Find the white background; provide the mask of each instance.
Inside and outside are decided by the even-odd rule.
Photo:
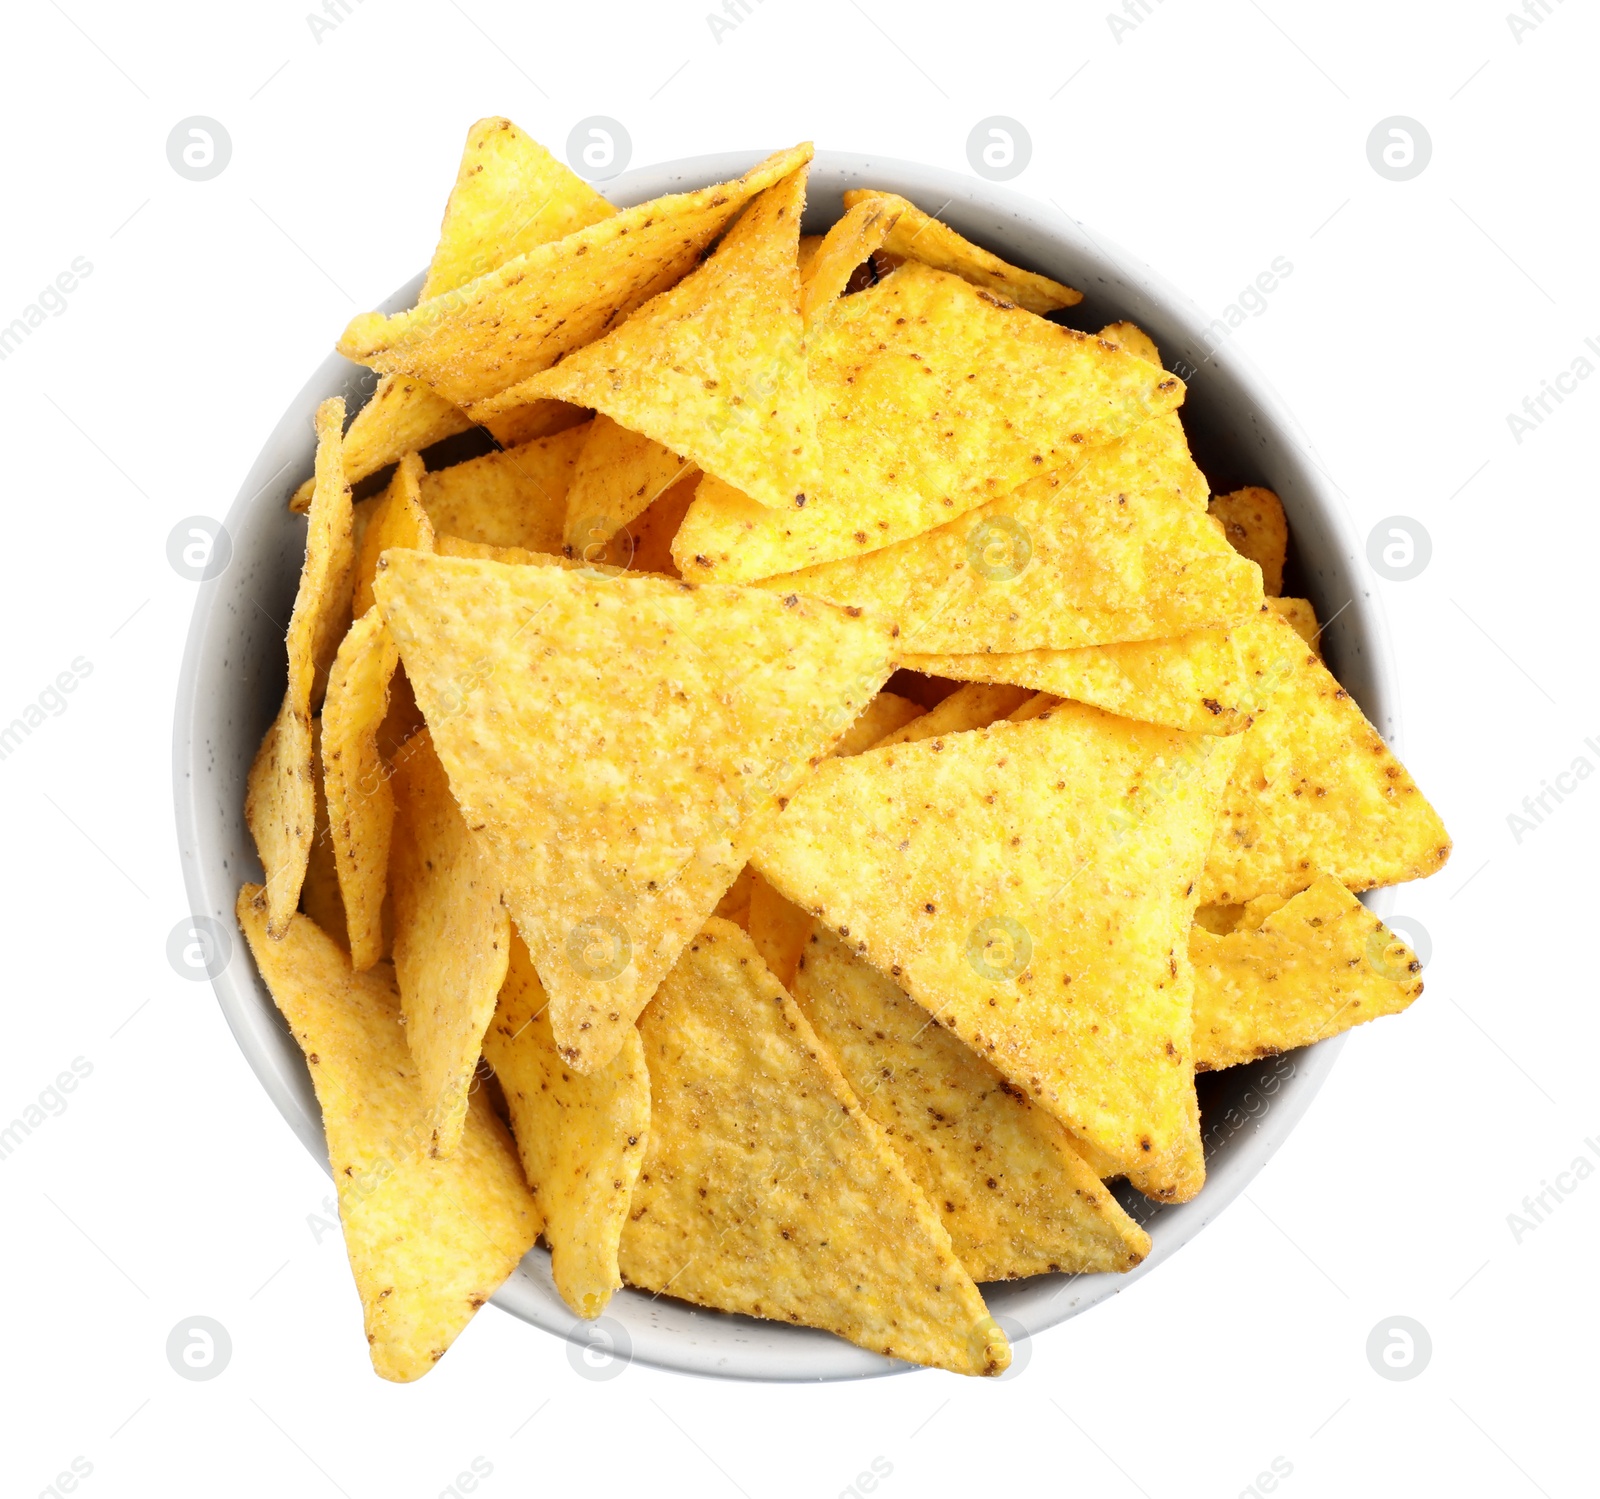
[[[1118,41],[1099,3],[940,8],[913,0],[760,0],[717,42],[703,1],[542,7],[497,0],[359,0],[319,43],[300,0],[227,6],[14,0],[5,7],[0,325],[80,255],[93,272],[0,369],[6,548],[0,721],[9,720],[80,655],[93,672],[0,769],[6,936],[0,1123],[24,1109],[77,1056],[93,1073],[0,1167],[0,1476],[5,1494],[42,1495],[76,1456],[93,1467],[79,1494],[439,1496],[479,1457],[483,1495],[581,1491],[836,1497],[879,1457],[887,1497],[999,1490],[1115,1496],[1239,1496],[1279,1457],[1280,1495],[1593,1493],[1596,1179],[1585,1181],[1518,1242],[1507,1217],[1577,1156],[1600,1157],[1594,862],[1600,780],[1589,780],[1518,844],[1506,818],[1600,736],[1593,645],[1596,379],[1518,445],[1505,417],[1600,335],[1595,279],[1594,11],[1562,0],[1518,41],[1500,3],[1160,0]],[[369,1372],[356,1297],[337,1237],[312,1232],[329,1185],[255,1084],[209,992],[167,966],[165,938],[184,911],[169,793],[170,707],[194,590],[167,565],[164,541],[180,517],[223,514],[276,417],[346,323],[424,266],[468,123],[506,113],[560,154],[577,119],[609,114],[631,131],[634,163],[805,139],[967,170],[967,131],[987,114],[1022,120],[1034,155],[1013,188],[1060,203],[1217,314],[1278,255],[1294,270],[1236,337],[1288,400],[1365,534],[1383,516],[1410,515],[1432,533],[1434,560],[1414,582],[1382,583],[1404,690],[1404,755],[1457,840],[1449,869],[1399,904],[1433,939],[1426,994],[1408,1015],[1356,1033],[1308,1117],[1244,1197],[1176,1259],[1111,1303],[1034,1340],[1023,1376],[997,1385],[933,1373],[820,1389],[707,1382],[633,1366],[607,1384],[580,1379],[559,1342],[490,1308],[420,1385],[389,1387]],[[234,141],[228,170],[197,185],[167,165],[167,132],[185,115],[215,116]],[[163,1354],[169,1329],[199,1313],[230,1331],[232,1363],[210,1383],[179,1380]],[[1429,1329],[1432,1362],[1408,1383],[1379,1379],[1364,1354],[1373,1324],[1401,1313]],[[1412,182],[1384,181],[1364,151],[1373,124],[1398,113],[1425,123],[1434,158]]]

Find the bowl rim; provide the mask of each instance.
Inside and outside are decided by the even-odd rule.
[[[1155,335],[1172,369],[1215,367],[1207,380],[1233,387],[1234,419],[1254,428],[1262,477],[1284,497],[1286,508],[1324,537],[1321,554],[1350,591],[1338,633],[1359,683],[1345,682],[1385,741],[1398,749],[1400,726],[1392,649],[1381,598],[1366,579],[1355,523],[1295,419],[1247,356],[1227,339],[1208,349],[1204,314],[1160,275],[1059,208],[980,179],[910,161],[839,151],[818,151],[812,163],[808,220],[851,185],[891,188],[1019,265],[1055,275],[1086,291],[1086,305],[1130,319]],[[536,1247],[494,1297],[495,1305],[569,1341],[568,1356],[579,1373],[639,1363],[696,1375],[782,1382],[857,1379],[911,1371],[915,1366],[868,1352],[822,1331],[695,1308],[624,1287],[596,1324],[581,1321],[562,1304],[550,1277],[548,1251]],[[1134,1285],[1187,1243],[1234,1200],[1266,1165],[1309,1108],[1345,1043],[1343,1035],[1232,1072],[1256,1101],[1222,1141],[1203,1190],[1191,1203],[1147,1208],[1152,1250],[1140,1267],[1120,1275],[1046,1276],[985,1287],[986,1301],[1017,1344]],[[248,952],[233,924],[233,901],[242,872],[230,859],[225,828],[243,814],[206,797],[218,780],[216,737],[228,731],[209,698],[244,674],[216,658],[243,572],[238,555],[219,576],[199,584],[174,700],[173,787],[179,850],[191,914],[223,922],[235,951]],[[226,963],[210,981],[230,1030],[268,1097],[314,1157],[328,1169],[321,1122],[303,1058],[249,960]],[[376,381],[371,372],[334,354],[325,359],[283,412],[222,521],[231,538],[247,535],[253,520],[271,520],[312,466],[311,412],[328,395],[360,400]],[[736,176],[767,153],[740,151],[700,155],[637,168],[598,186],[618,207]],[[420,273],[382,304],[387,312],[411,306],[422,282]],[[1362,897],[1380,915],[1392,910],[1395,892],[1391,888]]]

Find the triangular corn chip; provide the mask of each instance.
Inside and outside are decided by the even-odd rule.
[[[388,886],[388,869],[394,814],[394,798],[389,769],[380,751],[377,737],[388,710],[389,684],[398,663],[397,648],[375,605],[352,624],[336,659],[322,718],[323,769],[330,829],[352,965],[358,973],[370,968],[384,955],[383,906]]]
[[[800,958],[813,931],[814,920],[811,915],[783,897],[757,873],[751,888],[748,913],[744,926],[768,970],[787,988],[791,988]]]
[[[427,731],[410,739],[397,759],[393,777],[395,813],[389,876],[393,902],[394,960],[408,1040],[431,1113],[431,1150],[448,1156],[458,1145],[483,1039],[506,974],[510,950],[510,919],[501,899],[497,872],[483,840],[464,821]]]
[[[348,950],[348,937],[329,819],[321,754],[322,722],[320,718],[313,720],[313,777],[315,792],[314,834],[300,896],[300,907],[323,931]]]
[[[816,422],[804,353],[796,247],[807,172],[804,164],[756,197],[706,262],[598,341],[567,355],[560,363],[471,410],[480,421],[538,395],[599,409],[631,431],[641,433],[768,506],[791,507],[816,491],[819,475]]]
[[[1320,870],[1331,874],[1353,891],[1425,877],[1445,865],[1452,845],[1440,818],[1350,696],[1287,622],[1273,614],[1265,621],[1277,637],[1271,691],[1251,728],[1242,736],[1238,763],[1224,791],[1216,835],[1199,888],[1199,900],[1207,904],[1237,903],[1265,894],[1291,895],[1307,887]]]
[[[594,558],[609,539],[639,517],[692,467],[688,461],[651,438],[621,425],[602,411],[596,416],[579,453],[568,490],[564,527],[564,548],[568,556]]]
[[[585,424],[428,473],[421,480],[421,502],[436,531],[467,540],[553,553],[560,553],[568,490],[590,427]]]
[[[924,715],[924,710],[917,704],[892,692],[880,691],[845,733],[834,753],[840,756],[854,755],[874,746],[888,736]]]
[[[975,1281],[992,1281],[1051,1272],[1086,1273],[1128,1270],[1148,1253],[1149,1238],[1102,1186],[1059,1123],[950,1032],[935,1024],[899,987],[826,931],[818,931],[803,950],[793,995],[874,1121],[884,1132],[950,1232],[955,1253]]]
[[[455,291],[513,257],[613,216],[615,208],[508,119],[487,117],[471,126],[419,303]],[[409,451],[417,451],[472,426],[468,415],[420,381],[395,374],[381,380],[373,396],[354,418],[344,438],[344,458],[350,483],[365,478]],[[496,428],[496,435],[504,444],[540,434],[528,430],[521,439]],[[299,494],[294,508],[304,508]]]
[[[427,1373],[534,1244],[543,1222],[528,1191],[511,1140],[480,1091],[471,1102],[461,1147],[446,1161],[429,1156],[428,1099],[409,1051],[391,973],[385,965],[357,976],[340,948],[306,917],[295,915],[281,940],[268,936],[262,887],[245,885],[236,910],[263,979],[305,1053],[321,1110],[349,1259],[362,1303],[373,1368],[382,1378],[407,1382]]]
[[[1030,689],[1006,684],[970,683],[959,688],[928,711],[881,738],[872,748],[883,748],[988,727],[1018,709],[1034,695]]]
[[[1269,598],[1267,602],[1270,609],[1286,621],[1317,654],[1321,657],[1320,640],[1321,627],[1317,620],[1314,607],[1307,599],[1291,598]]]
[[[1011,491],[1034,476],[1077,468],[1086,451],[1175,408],[1183,400],[1183,382],[1089,335],[1060,327],[940,271],[908,262],[875,286],[842,299],[808,334],[808,362],[824,459],[820,492],[783,510],[771,510],[711,476],[704,480],[673,549],[685,579],[747,582],[873,551],[931,530]]]
[[[1256,562],[1262,570],[1264,592],[1270,596],[1282,594],[1288,535],[1286,518],[1280,498],[1270,489],[1251,486],[1211,499],[1208,512],[1221,523],[1230,544],[1241,554]]]
[[[1044,650],[963,655],[902,655],[901,664],[908,669],[960,680],[1016,683],[1059,697],[1087,703],[1128,718],[1201,733],[1235,734],[1247,729],[1266,692],[1276,633],[1269,634],[1263,609],[1228,628],[1197,631],[1170,639],[1128,642],[1057,651]]]
[[[433,526],[420,498],[425,469],[418,453],[405,454],[384,494],[362,502],[362,506],[374,507],[360,522],[351,613],[357,620],[374,606],[372,581],[376,574],[378,558],[389,546],[431,551],[433,546]]]
[[[734,181],[649,201],[514,257],[446,296],[438,296],[392,318],[371,312],[354,318],[338,344],[340,353],[386,372],[410,373],[462,408],[484,400],[549,367],[570,351],[591,342],[652,297],[678,283],[748,200],[811,158],[808,143],[770,156]]]
[[[1190,935],[1190,953],[1195,972],[1194,1041],[1197,1069],[1220,1069],[1313,1043],[1363,1022],[1404,1010],[1422,991],[1421,966],[1413,952],[1333,876],[1324,875],[1286,902],[1267,896],[1246,904],[1238,928],[1217,936],[1197,925]]]
[[[1191,1056],[1191,977],[1186,953],[1197,879],[1212,834],[1218,793],[1236,756],[1238,740],[1159,729],[1068,702],[1032,720],[883,748],[821,765],[764,837],[753,860],[758,873],[898,982],[930,1013],[1076,1133],[1107,1152],[1144,1192],[1165,1200],[1188,1200],[1204,1180]]]
[[[955,521],[883,550],[761,580],[757,586],[869,607],[899,622],[906,651],[959,654],[1071,648],[1120,641],[1164,638],[1231,622],[1260,608],[1262,596],[1258,569],[1231,549],[1189,495],[1204,492],[1204,480],[1193,464],[1175,414],[1089,452],[1077,472],[1045,475]],[[674,547],[679,561],[700,502],[697,498]]]
[[[903,210],[901,206],[879,197],[872,197],[849,208],[819,241],[801,271],[803,284],[801,306],[802,318],[807,329],[842,295],[853,273],[885,240]]]
[[[1162,363],[1156,343],[1140,328],[1131,322],[1123,321],[1108,325],[1100,330],[1099,337],[1159,367]]]
[[[781,806],[813,764],[830,750],[890,673],[891,632],[879,622],[801,599],[573,567],[517,565],[390,551],[376,590],[458,802],[495,851],[509,907],[552,1000],[552,1024],[563,1057],[583,1071],[605,1065],[660,980],[743,866],[759,821]]]
[[[281,937],[298,904],[315,829],[312,712],[320,703],[327,673],[348,623],[353,569],[352,506],[341,463],[339,434],[343,418],[343,400],[336,398],[321,403],[316,412],[316,486],[308,519],[306,552],[287,633],[288,679],[284,700],[257,753],[248,775],[245,815],[264,870],[273,935]]]
[[[671,554],[671,544],[692,501],[699,478],[698,471],[691,468],[665,492],[658,497],[645,512],[607,544],[633,571],[660,574],[677,579],[679,574]]]
[[[850,189],[843,194],[847,211],[873,202],[898,211],[883,247],[891,253],[949,273],[1040,315],[1081,302],[1082,293],[1042,275],[1016,268],[971,242],[896,194],[872,189]]]
[[[889,1144],[867,1116],[793,1000],[764,968],[744,932],[715,918],[688,947],[640,1020],[651,1085],[650,1139],[621,1246],[622,1274],[636,1286],[715,1308],[823,1328],[884,1355],[966,1374],[999,1374],[1009,1365],[1011,1351],[976,1287],[951,1252],[949,1235]]]
[[[546,996],[523,942],[513,935],[509,969],[492,1022],[484,1037],[484,1052],[502,1086],[526,1177],[544,1216],[555,1285],[571,1310],[588,1319],[599,1315],[622,1280],[616,1258],[633,1188],[643,1160],[650,1116],[650,1085],[639,1034],[631,1030],[613,1061],[591,1075],[576,1074],[558,1055],[549,1021]]]

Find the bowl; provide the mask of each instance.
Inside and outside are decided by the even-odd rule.
[[[1225,340],[1211,348],[1205,316],[1157,275],[1056,208],[975,179],[910,162],[820,151],[812,164],[805,230],[819,232],[842,211],[842,193],[855,186],[897,191],[996,254],[1082,289],[1086,299],[1059,319],[1086,331],[1129,318],[1155,338],[1167,365],[1189,383],[1182,415],[1195,458],[1217,493],[1258,482],[1280,494],[1290,522],[1295,569],[1290,590],[1309,596],[1327,627],[1322,641],[1328,663],[1385,739],[1394,744],[1398,728],[1393,672],[1381,609],[1368,584],[1359,539],[1288,412],[1239,350]],[[262,1086],[309,1151],[327,1166],[320,1116],[307,1068],[234,926],[233,905],[240,882],[262,877],[243,813],[247,769],[285,688],[284,634],[303,555],[306,522],[285,503],[313,466],[312,414],[320,401],[341,394],[352,411],[371,394],[377,375],[332,355],[288,406],[256,459],[224,523],[233,554],[222,574],[200,584],[178,688],[174,727],[174,792],[180,851],[191,911],[228,936],[212,982],[228,1024]],[[1043,1276],[986,1287],[988,1306],[1016,1342],[1040,1333],[1152,1275],[1246,1188],[1306,1112],[1344,1042],[1338,1036],[1309,1048],[1199,1079],[1209,1181],[1194,1201],[1156,1206],[1127,1188],[1118,1194],[1149,1231],[1153,1249],[1137,1270],[1121,1275]],[[499,1307],[575,1345],[687,1373],[756,1380],[844,1380],[909,1371],[912,1366],[855,1347],[823,1331],[700,1309],[624,1288],[596,1326],[576,1319],[554,1291],[547,1250],[533,1249],[494,1299]],[[726,153],[640,168],[607,184],[607,197],[621,206],[735,177],[764,153]],[[382,304],[391,313],[414,303],[421,275]],[[1369,902],[1387,915],[1389,900]]]

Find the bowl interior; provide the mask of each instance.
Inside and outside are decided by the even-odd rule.
[[[1296,553],[1288,589],[1308,596],[1327,625],[1322,642],[1330,667],[1391,744],[1398,729],[1386,633],[1351,524],[1286,411],[1237,349],[1205,339],[1206,318],[1154,274],[1056,209],[967,177],[900,161],[821,151],[812,166],[805,230],[818,233],[842,211],[842,192],[860,185],[894,190],[1004,257],[1084,290],[1085,301],[1058,319],[1086,331],[1129,318],[1148,332],[1189,388],[1182,415],[1195,458],[1218,494],[1250,482],[1266,485],[1282,496]],[[252,467],[227,517],[233,559],[221,576],[200,585],[178,691],[174,731],[174,787],[180,849],[192,913],[213,917],[231,934],[237,886],[261,872],[242,813],[248,765],[284,691],[283,640],[304,550],[305,522],[285,502],[313,467],[312,414],[321,399],[342,394],[352,410],[370,396],[377,376],[334,355],[324,362],[288,407]],[[1152,1253],[1128,1275],[1047,1276],[986,1287],[988,1305],[1015,1340],[1048,1329],[1149,1274],[1228,1204],[1263,1166],[1309,1105],[1343,1042],[1339,1037],[1308,1049],[1200,1078],[1209,1182],[1194,1202],[1159,1207],[1128,1189],[1121,1199],[1152,1235]],[[850,1379],[904,1371],[910,1366],[864,1351],[820,1331],[710,1311],[624,1289],[608,1306],[599,1335],[634,1359],[691,1373],[771,1380]],[[310,1152],[327,1164],[320,1117],[307,1068],[238,936],[213,984],[229,1025],[262,1085]],[[607,184],[607,196],[622,206],[736,176],[759,156],[737,152],[642,168]],[[535,1248],[495,1298],[498,1305],[548,1331],[589,1341],[552,1287],[547,1251]],[[382,304],[390,312],[413,304],[421,275]]]

